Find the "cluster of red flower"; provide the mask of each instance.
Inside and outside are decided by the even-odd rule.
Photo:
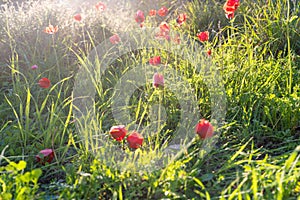
[[[210,122],[206,120],[202,119],[196,126],[195,131],[201,139],[209,138],[213,136],[214,129]],[[126,141],[128,142],[128,146],[133,149],[136,149],[141,147],[144,139],[142,135],[135,131],[128,135]],[[112,126],[109,132],[112,137],[117,141],[121,141],[127,136],[127,131],[124,125]],[[54,157],[54,149],[45,149],[40,151],[36,158],[38,162],[44,165],[46,162],[50,163]],[[227,0],[224,6],[227,18],[232,19],[234,16],[234,12],[239,5],[239,0]],[[159,26],[159,32],[156,36],[170,40],[169,34],[170,30],[170,27],[168,23],[163,21]],[[156,72],[153,77],[153,84],[154,88],[164,87],[164,76]],[[166,16],[169,13],[168,8],[163,7],[158,10],[149,10],[149,16],[152,17],[158,15],[162,17]],[[145,20],[144,14],[141,10],[137,10],[135,17],[135,21],[140,24],[140,27],[142,27]],[[209,40],[209,34],[208,30],[203,32],[197,33],[197,37],[201,42],[205,42]],[[49,79],[45,77],[39,80],[38,85],[42,88],[48,88],[51,84]],[[58,31],[58,26],[54,26],[50,24],[45,28],[44,32],[53,35]],[[186,20],[188,16],[184,13],[179,14],[176,20],[177,24],[177,27],[182,25]],[[149,63],[152,65],[158,65],[162,62],[160,56],[154,56],[156,57],[150,58]],[[109,39],[112,44],[118,44],[121,40],[117,33],[109,38]],[[95,6],[97,10],[102,11],[106,10],[106,6],[103,2],[98,2]],[[82,19],[81,13],[78,13],[73,16],[74,20],[80,22]],[[34,70],[38,68],[37,64],[30,67]],[[211,50],[209,49],[207,53],[209,55],[211,55]],[[180,39],[175,40],[180,42]]]
[[[144,139],[142,136],[142,135],[135,131],[132,132],[132,133],[128,135],[126,141],[127,141],[130,148],[135,149],[140,148],[142,145]],[[115,126],[111,127],[109,134],[110,132],[110,134],[115,140],[120,142],[121,141],[125,138],[128,131],[126,129],[124,125],[117,125],[119,126]]]

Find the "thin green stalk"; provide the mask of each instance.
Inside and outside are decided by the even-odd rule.
[[[161,123],[160,125],[161,121],[161,112],[162,96],[162,92],[164,91],[158,91],[159,93],[159,97],[158,95],[159,99],[158,112],[158,120],[157,131],[155,143],[155,148],[158,148],[159,146],[159,135],[161,128]]]
[[[287,34],[287,43],[288,59],[289,76],[288,93],[291,94],[292,92],[292,86],[293,76],[293,72],[291,60],[291,52],[290,35],[290,30],[289,26],[290,18],[290,2],[291,1],[287,0],[287,17],[286,22],[287,20],[286,26],[287,30],[286,28]]]
[[[53,48],[53,50],[55,55],[56,63],[58,70],[57,68],[58,74],[58,80],[61,80],[61,72],[58,60],[58,57],[56,49],[55,42],[54,33],[52,36]]]

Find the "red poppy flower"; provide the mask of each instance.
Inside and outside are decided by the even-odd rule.
[[[38,155],[35,156],[37,161],[38,162],[43,165],[45,165],[46,162],[50,163],[53,160],[54,156],[54,151],[51,149],[43,149],[45,150],[41,150]]]
[[[187,17],[186,13],[182,13],[184,14],[179,14],[179,15],[176,20],[176,22],[180,25],[181,25],[185,22]]]
[[[211,56],[212,51],[210,50],[212,49],[208,49],[207,51],[207,55],[210,56]]]
[[[153,9],[149,11],[149,16],[155,16],[156,14],[156,10],[153,10]]]
[[[119,141],[123,140],[127,133],[127,131],[124,125],[117,125],[119,126],[115,126],[111,127],[110,132],[109,132],[112,137],[117,141]]]
[[[149,63],[152,65],[157,65],[161,64],[161,60],[160,56],[155,56],[149,59]]]
[[[164,76],[162,74],[156,73],[155,73],[153,77],[153,87],[156,88],[160,87],[164,87]]]
[[[201,32],[197,34],[197,36],[201,42],[204,42],[208,40],[209,38],[209,32],[207,31],[203,31],[205,32]]]
[[[95,6],[97,10],[102,11],[104,11],[106,9],[106,5],[104,3],[100,2],[98,2]]]
[[[213,135],[214,129],[210,122],[204,119],[201,119],[199,123],[196,125],[195,130],[196,134],[198,134],[201,139],[211,138]]]
[[[145,18],[144,13],[140,10],[138,10],[135,16],[135,21],[138,23],[140,23],[144,22]]]
[[[117,35],[119,34],[114,34],[114,35],[109,38],[109,39],[112,44],[116,44],[120,42],[121,40],[119,36]]]
[[[58,26],[56,26],[54,27],[53,25],[49,24],[49,26],[45,28],[44,32],[50,34],[55,34],[58,30]]]
[[[158,38],[163,38],[167,40],[170,40],[169,31],[170,31],[170,27],[167,22],[161,22],[160,26],[159,24],[159,29],[160,27],[158,34],[157,32],[155,36]]]
[[[225,14],[228,19],[232,19],[234,17],[234,13],[236,9],[237,9],[240,4],[239,0],[226,0],[228,1],[224,4],[223,9],[225,12]]]
[[[168,9],[164,6],[160,8],[157,12],[158,15],[164,17],[162,16],[166,16],[168,12]]]
[[[160,32],[164,34],[168,34],[170,30],[170,27],[168,23],[166,22],[161,22],[160,27],[159,25],[160,31]]]
[[[136,149],[141,147],[144,139],[142,135],[141,135],[137,132],[133,132],[127,137],[127,141],[128,143],[130,148]]]
[[[74,20],[78,21],[79,23],[82,19],[81,15],[82,14],[78,13],[74,15]]]
[[[45,78],[41,78],[38,83],[41,88],[49,88],[51,84],[50,80],[49,79],[44,77]]]

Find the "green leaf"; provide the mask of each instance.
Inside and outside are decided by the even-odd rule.
[[[7,200],[11,200],[12,198],[12,194],[10,193],[4,193],[0,195],[0,199]]]
[[[193,179],[197,184],[198,185],[203,189],[205,189],[205,187],[203,183],[198,179],[195,177],[193,177]]]
[[[18,171],[22,170],[26,168],[26,164],[28,164],[24,161],[23,160],[19,161],[19,162],[16,166],[16,168]]]
[[[19,180],[23,183],[29,183],[30,181],[30,179],[31,177],[29,172],[26,172],[26,173],[22,175],[18,175],[16,178],[16,180]]]
[[[299,16],[296,15],[292,16],[289,20],[289,22],[291,22],[298,18],[298,17]]]
[[[123,200],[122,188],[122,184],[120,184],[119,187],[119,200]]]
[[[22,170],[26,168],[26,162],[24,161],[20,161],[18,164],[14,162],[10,162],[9,165],[10,166],[17,170],[18,171]]]
[[[252,138],[242,146],[241,147],[230,159],[231,161],[235,160],[236,157],[241,154],[241,152],[245,149],[248,144],[252,139]]]
[[[35,179],[39,179],[39,178],[42,174],[42,170],[38,168],[39,169],[33,169],[31,172],[32,177]]]
[[[297,162],[296,158],[298,154],[295,150],[294,153],[293,151],[287,160],[286,159],[285,166],[286,170],[289,170],[292,165],[293,165],[296,159]]]

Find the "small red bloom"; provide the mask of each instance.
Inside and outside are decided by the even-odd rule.
[[[210,122],[204,119],[201,119],[199,123],[196,125],[195,130],[196,134],[198,134],[201,139],[211,138],[213,135],[214,129]]]
[[[170,40],[169,31],[170,33],[170,27],[167,22],[161,22],[161,24],[159,26],[160,30],[157,34],[156,32],[156,37],[159,38],[163,38],[167,40]]]
[[[50,80],[49,79],[44,77],[45,78],[41,78],[38,83],[41,88],[49,88],[51,84]]]
[[[117,35],[119,34],[114,34],[114,35],[109,38],[109,39],[112,44],[116,44],[120,42],[121,40],[119,36]]]
[[[137,132],[133,132],[127,137],[127,141],[128,143],[130,148],[136,149],[142,146],[143,141],[144,139],[142,135],[141,135]]]
[[[160,8],[157,12],[158,15],[164,17],[162,16],[166,16],[168,12],[168,9],[164,6]]]
[[[164,76],[162,74],[156,73],[155,73],[153,77],[153,87],[156,88],[160,87],[164,87]]]
[[[208,49],[207,51],[207,55],[210,56],[211,56],[212,51],[210,50],[212,49]]]
[[[203,42],[208,41],[209,37],[209,32],[207,31],[203,31],[205,32],[201,32],[197,34],[197,36],[201,42]]]
[[[160,56],[155,56],[149,59],[149,63],[152,65],[157,65],[161,64],[161,60]]]
[[[45,28],[44,32],[50,34],[55,34],[58,30],[58,26],[56,26],[54,27],[53,25],[49,24],[49,26]]]
[[[165,35],[169,33],[170,29],[170,27],[168,23],[166,22],[161,22],[160,27],[159,25],[160,31],[160,32],[164,34]]]
[[[81,15],[82,14],[78,13],[74,15],[74,20],[78,21],[79,23],[82,19]]]
[[[149,11],[149,16],[155,16],[156,14],[156,10],[153,10],[153,9]]]
[[[179,15],[176,20],[176,22],[180,25],[181,25],[185,22],[187,17],[186,13],[182,13],[184,14],[179,14]]]
[[[138,23],[140,23],[144,22],[145,18],[144,13],[140,10],[138,10],[135,16],[135,21]]]
[[[113,138],[117,141],[119,141],[123,140],[127,133],[127,131],[124,125],[117,125],[119,126],[115,126],[111,127],[110,132],[109,132]]]
[[[102,11],[104,11],[106,9],[106,5],[104,3],[100,2],[98,2],[95,6],[97,10]]]
[[[38,155],[35,156],[37,161],[38,162],[43,165],[45,165],[46,162],[50,163],[53,160],[54,156],[54,151],[51,149],[43,149],[45,150],[41,150]]]

